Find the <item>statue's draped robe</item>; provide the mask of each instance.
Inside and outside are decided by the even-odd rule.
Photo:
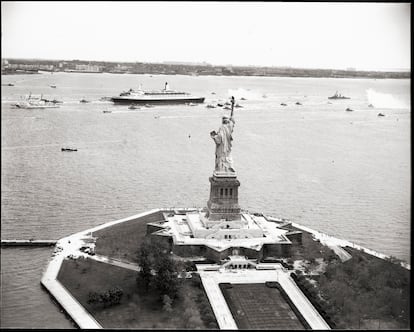
[[[234,120],[230,119],[229,123],[222,125],[219,130],[216,136],[213,137],[216,144],[216,151],[215,170],[221,172],[227,172],[232,171],[232,159],[231,154],[232,142],[232,135],[234,124]]]

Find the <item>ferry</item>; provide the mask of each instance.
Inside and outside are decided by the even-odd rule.
[[[166,82],[164,90],[156,91],[144,91],[141,87],[137,90],[130,89],[129,91],[123,92],[117,97],[111,97],[111,101],[115,103],[122,104],[178,104],[199,103],[203,103],[206,98],[192,95],[186,92],[181,92],[169,89],[168,82]]]
[[[17,108],[22,109],[43,109],[54,108],[58,108],[61,106],[57,105],[57,102],[47,100],[42,98],[42,96],[38,97],[30,95],[24,100],[13,105]]]

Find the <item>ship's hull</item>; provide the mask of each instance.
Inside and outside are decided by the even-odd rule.
[[[21,109],[45,109],[58,108],[61,106],[55,105],[20,105],[16,104],[15,107]]]
[[[139,98],[123,97],[111,97],[111,101],[117,104],[139,104],[143,105],[148,104],[165,104],[163,105],[171,104],[175,104],[198,103],[203,103],[205,99],[204,97],[196,97],[174,98]]]

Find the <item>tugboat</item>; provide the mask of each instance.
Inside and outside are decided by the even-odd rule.
[[[330,99],[350,99],[350,97],[347,97],[340,94],[338,94],[337,90],[334,95],[330,97],[327,98]]]
[[[111,97],[111,101],[115,103],[124,104],[176,104],[199,103],[203,103],[205,98],[192,95],[186,92],[181,92],[169,89],[168,82],[166,82],[163,90],[157,91],[145,91],[141,89],[141,87],[137,90],[130,89],[129,91],[123,92],[117,97]]]

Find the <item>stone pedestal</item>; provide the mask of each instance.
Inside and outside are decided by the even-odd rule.
[[[240,182],[238,181],[235,173],[220,173],[214,172],[212,177],[209,178],[211,184],[210,197],[209,201],[207,203],[207,212],[206,216],[209,221],[220,221],[224,220],[231,221],[241,220],[240,207],[238,203],[238,187],[240,186]]]

